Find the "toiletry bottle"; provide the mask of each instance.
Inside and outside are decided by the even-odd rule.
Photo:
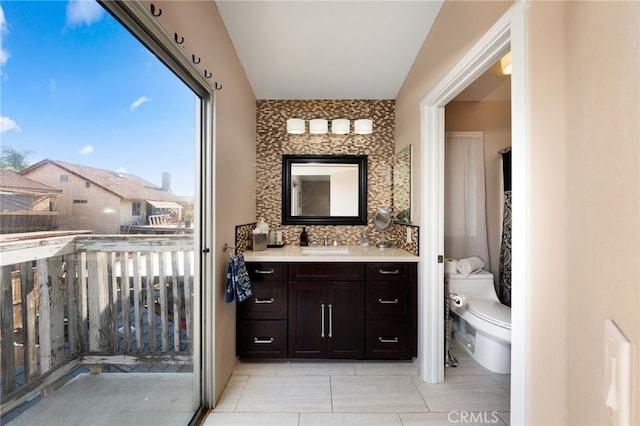
[[[279,245],[283,245],[283,236],[282,229],[279,227],[278,226],[276,233],[276,244]]]
[[[300,246],[308,246],[308,236],[305,227],[303,227],[300,236]]]

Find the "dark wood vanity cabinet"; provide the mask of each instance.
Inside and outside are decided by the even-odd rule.
[[[252,297],[238,305],[237,315],[236,351],[239,357],[252,358],[287,358],[287,319],[288,315],[287,298],[287,287],[288,267],[287,263],[247,263],[247,269],[252,285]]]
[[[365,293],[366,315],[366,357],[372,359],[409,359],[417,354],[417,300],[416,263],[371,263],[366,265],[366,288]]]
[[[312,262],[268,263],[248,262],[247,267],[252,283],[253,297],[238,305],[237,354],[245,358],[287,358],[388,359],[409,359],[417,354],[417,302],[416,263],[386,263]]]
[[[289,274],[289,357],[302,358],[323,358],[360,359],[364,357],[364,269],[362,264],[340,263],[291,263]]]

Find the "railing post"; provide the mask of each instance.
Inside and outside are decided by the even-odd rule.
[[[36,375],[37,360],[36,319],[36,298],[34,284],[34,270],[32,266],[32,262],[23,262],[20,267],[22,289],[23,311],[22,309],[24,345],[24,356],[25,378],[27,382],[31,381]]]
[[[2,351],[1,358],[2,384],[3,395],[5,395],[14,390],[16,385],[15,368],[14,337],[13,305],[12,276],[11,272],[12,265],[2,267],[0,298],[0,311],[1,331],[2,335],[1,346]]]
[[[109,352],[115,349],[111,345],[111,337],[115,331],[113,328],[113,312],[110,304],[109,283],[107,269],[108,259],[107,252],[87,252],[88,291],[89,331],[89,352]]]
[[[38,320],[39,338],[41,355],[40,360],[42,374],[51,369],[52,365],[51,358],[51,320],[50,286],[47,259],[38,259],[36,262],[37,280],[39,299]]]

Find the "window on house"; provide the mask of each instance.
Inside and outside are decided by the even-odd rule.
[[[141,212],[141,205],[139,202],[135,202],[133,203],[132,204],[132,216],[140,216]]]
[[[68,175],[60,175],[60,182],[68,182]]]
[[[87,204],[88,200],[78,199],[74,199],[73,202],[73,204]]]
[[[85,186],[86,188],[90,188],[91,184],[90,186],[90,182],[85,182]]]

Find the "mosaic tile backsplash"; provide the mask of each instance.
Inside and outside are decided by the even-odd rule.
[[[307,155],[315,154],[350,155],[368,155],[368,217],[372,218],[374,213],[379,207],[392,208],[393,196],[393,175],[395,144],[394,139],[395,127],[395,100],[257,100],[257,137],[256,168],[257,218],[264,218],[271,228],[282,227],[285,244],[298,244],[301,226],[281,226],[282,190],[282,154]],[[369,118],[373,120],[373,135],[335,135],[287,134],[285,121],[289,118],[301,118],[305,120],[316,118],[347,118],[353,120],[359,118]],[[368,232],[372,244],[378,242],[380,234],[370,222],[365,226],[306,226],[310,242],[314,237],[320,240],[323,233],[327,232],[331,241],[337,238],[340,245],[359,245],[363,232]],[[411,245],[406,243],[406,224],[395,224],[386,238],[396,246],[417,254],[418,246],[418,228],[414,226]],[[240,248],[244,245],[237,241]]]

